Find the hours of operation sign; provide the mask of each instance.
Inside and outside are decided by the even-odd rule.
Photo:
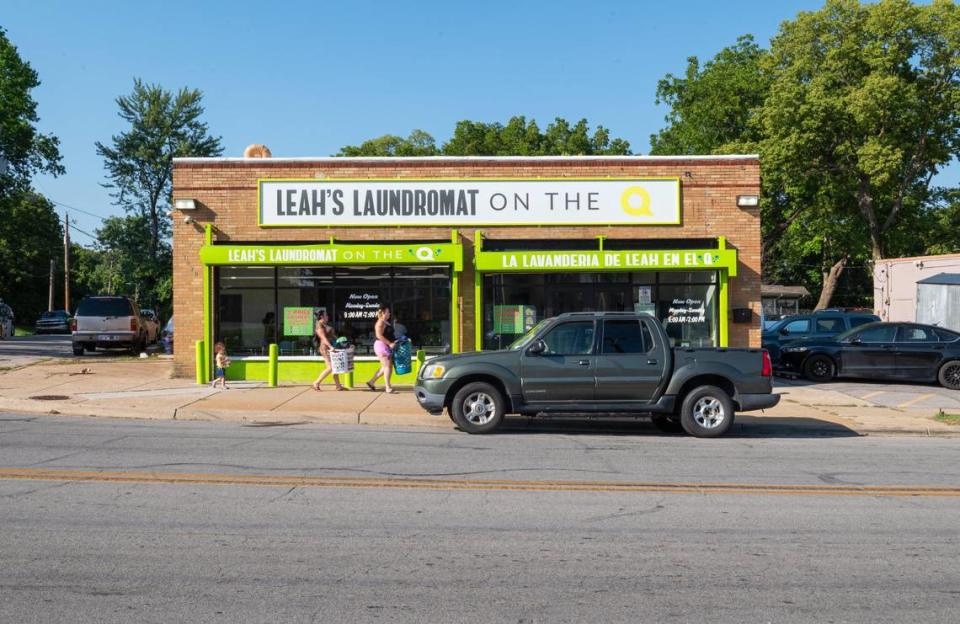
[[[342,180],[330,179],[308,180],[259,180],[259,221],[263,227],[411,226],[534,225],[658,225],[681,224],[680,182],[678,178],[631,178],[565,179],[490,179]]]

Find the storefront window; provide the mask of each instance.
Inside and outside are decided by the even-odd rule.
[[[218,270],[217,317],[218,327],[216,338],[226,344],[229,353],[240,355],[264,354],[266,346],[276,341],[275,271],[273,267],[224,267]]]
[[[489,274],[484,277],[483,305],[483,345],[485,349],[503,349],[542,319],[568,312],[591,311],[628,311],[649,313],[659,319],[677,346],[715,346],[717,342],[717,271],[649,271],[645,272],[571,273],[554,272],[542,274]]]
[[[446,353],[450,351],[450,268],[445,266],[376,266],[370,267],[222,267],[217,270],[217,311],[215,333],[217,339],[225,341],[230,352],[237,355],[264,355],[270,343],[277,342],[281,355],[314,355],[312,321],[320,311],[327,311],[338,336],[345,336],[355,345],[360,355],[372,354],[376,313],[381,304],[391,305],[398,336],[404,334],[412,340],[416,349],[423,349],[429,353]]]

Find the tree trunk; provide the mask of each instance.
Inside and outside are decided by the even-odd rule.
[[[883,229],[876,216],[874,201],[871,191],[869,181],[867,177],[861,177],[858,184],[857,200],[859,210],[866,220],[870,237],[872,256],[875,261],[882,259],[884,254],[883,241]]]
[[[839,278],[842,273],[849,258],[845,256],[833,265],[829,270],[824,273],[823,287],[817,304],[815,309],[820,310],[828,308],[838,284]]]

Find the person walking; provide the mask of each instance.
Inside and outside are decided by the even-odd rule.
[[[326,310],[321,310],[317,315],[315,326],[315,335],[318,340],[318,350],[325,362],[325,368],[312,385],[314,390],[320,391],[320,385],[326,377],[332,373],[333,369],[331,358],[331,352],[335,338],[335,332],[333,327],[329,323],[329,318]],[[341,383],[339,374],[333,374],[333,379],[337,390],[341,391],[348,390]]]
[[[396,393],[391,384],[393,350],[396,344],[395,330],[390,321],[391,317],[390,307],[384,304],[380,308],[377,313],[377,320],[374,328],[376,339],[374,346],[374,351],[380,362],[381,366],[372,379],[366,382],[369,389],[375,391],[375,382],[383,375],[385,383],[385,393]]]
[[[228,389],[226,382],[226,370],[231,363],[226,351],[225,345],[222,341],[215,344],[215,375],[211,387],[216,388],[218,382],[223,389]]]

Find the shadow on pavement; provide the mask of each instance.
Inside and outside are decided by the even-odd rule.
[[[573,435],[641,436],[662,437],[683,437],[687,434],[673,434],[661,432],[646,419],[602,418],[577,418],[571,417],[539,418],[508,417],[496,435],[564,434]],[[862,435],[841,424],[813,418],[795,417],[760,417],[745,415],[738,415],[731,431],[726,434],[724,438],[795,438],[856,437]]]

